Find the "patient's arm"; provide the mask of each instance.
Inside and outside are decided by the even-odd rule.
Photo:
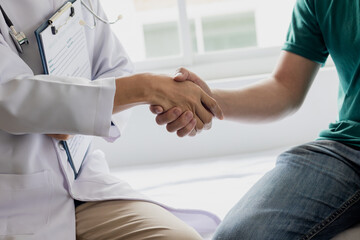
[[[283,51],[277,66],[272,74],[269,78],[244,88],[231,90],[222,90],[218,89],[212,90],[211,96],[215,98],[218,102],[223,111],[225,119],[243,122],[263,122],[276,120],[296,111],[301,105],[319,69],[320,64],[314,62],[295,54],[289,52]],[[188,123],[181,117],[174,121],[173,113],[170,111],[162,113],[157,116],[157,122],[171,124],[173,124],[177,121],[178,132],[187,127],[185,134],[189,132]],[[182,74],[177,75],[177,80],[191,80],[201,86],[207,91],[204,82],[194,74],[185,69],[181,69]],[[157,109],[158,113],[161,110]]]

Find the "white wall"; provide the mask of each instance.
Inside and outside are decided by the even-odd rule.
[[[320,130],[327,128],[328,124],[336,119],[337,103],[337,92],[338,78],[334,68],[327,68],[320,71],[301,109],[293,115],[283,120],[274,123],[258,125],[243,124],[226,121],[214,120],[212,130],[202,132],[199,136],[179,138],[174,134],[166,132],[165,127],[156,125],[154,117],[149,111],[147,105],[135,108],[128,125],[121,138],[114,143],[107,143],[100,138],[95,140],[95,145],[100,148],[106,153],[109,164],[114,167],[170,161],[174,161],[187,159],[212,157],[253,152],[297,144],[315,139]],[[219,82],[210,82],[210,86],[216,88],[236,88],[263,78],[264,76],[242,78]]]

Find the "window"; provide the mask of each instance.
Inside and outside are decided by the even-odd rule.
[[[292,10],[295,0],[278,0],[274,1],[264,0],[124,0],[120,1],[112,0],[101,0],[109,19],[115,18],[119,13],[123,15],[123,19],[112,27],[137,67],[138,71],[169,69],[174,69],[180,65],[184,65],[203,74],[207,78],[219,78],[264,73],[272,70],[285,39],[287,30],[290,22]],[[214,71],[219,68],[223,69],[222,74]]]
[[[181,57],[181,44],[179,24],[179,13],[177,0],[123,0],[119,1],[113,0],[101,0],[105,11],[110,19],[115,18],[120,14],[123,16],[122,20],[116,24],[112,25],[113,29],[134,62],[144,61],[155,58],[173,56]]]
[[[143,27],[144,34],[145,54],[145,58],[152,58],[169,56],[176,55],[180,55],[181,51],[180,46],[180,42],[178,26],[177,22],[173,21],[174,22],[170,22],[151,24],[144,24]]]
[[[198,48],[203,45],[203,46],[199,52],[207,52],[223,50],[228,49],[233,49],[256,46],[257,44],[255,25],[255,16],[254,12],[245,12],[240,14],[222,15],[216,16],[204,17],[200,19],[202,27],[197,31],[203,31],[203,36],[197,36],[198,42],[200,42]]]

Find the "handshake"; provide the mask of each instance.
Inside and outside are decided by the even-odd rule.
[[[223,120],[223,113],[219,105],[213,97],[210,89],[204,81],[200,79],[197,75],[184,68],[179,68],[176,72],[173,78],[176,82],[181,83],[187,82],[187,86],[189,89],[184,92],[185,95],[180,101],[179,105],[173,107],[169,109],[161,105],[150,105],[150,111],[157,115],[156,122],[160,125],[167,124],[167,130],[170,132],[177,132],[178,137],[190,136],[194,136],[203,129],[207,130],[211,128],[212,120],[213,116]],[[177,91],[176,87],[173,91]],[[181,103],[182,100],[185,103]]]
[[[210,129],[213,116],[223,120],[223,114],[219,105],[213,97],[210,89],[198,76],[184,68],[179,68],[173,77],[162,75],[143,73],[119,78],[115,80],[116,88],[115,92],[113,112],[114,114],[129,108],[142,104],[149,104],[151,112],[157,115],[156,120],[159,125],[167,124],[167,130],[170,132],[176,132],[179,137],[188,136],[194,136],[203,129]],[[62,134],[48,134],[48,136],[53,137],[59,140],[66,140],[70,138],[70,135]]]

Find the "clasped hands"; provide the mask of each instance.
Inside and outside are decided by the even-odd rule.
[[[179,68],[173,78],[164,75],[148,74],[137,74],[130,76],[116,79],[116,88],[113,113],[116,113],[131,107],[142,104],[150,104],[150,111],[157,114],[156,121],[159,125],[167,124],[167,129],[170,133],[176,131],[179,138],[187,135],[194,136],[202,130],[211,128],[212,118],[216,117],[223,120],[223,113],[218,103],[212,98],[210,89],[203,81],[194,74],[183,68]],[[46,134],[49,136],[59,140],[67,140],[72,136],[64,134]]]
[[[202,131],[203,129],[206,130],[210,129],[212,125],[212,117],[214,116],[219,119],[223,119],[223,114],[219,105],[216,102],[216,107],[211,108],[205,104],[202,105],[208,110],[205,115],[204,113],[204,118],[200,118],[193,114],[193,112],[187,110],[182,112],[179,107],[174,107],[166,112],[161,106],[151,105],[150,108],[151,112],[157,115],[156,122],[160,125],[166,124],[166,127],[169,132],[177,132],[178,137],[190,136],[194,136]],[[208,96],[212,98],[212,94],[210,89],[206,83],[202,80],[195,74],[184,68],[180,68],[175,71],[174,80],[180,82],[188,81],[192,82],[202,89]]]

